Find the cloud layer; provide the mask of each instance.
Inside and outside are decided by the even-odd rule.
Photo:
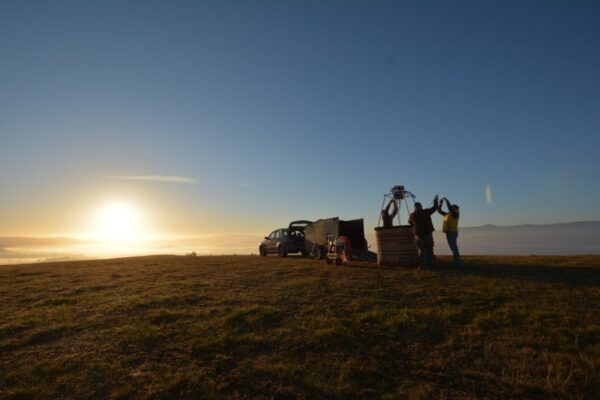
[[[188,184],[194,184],[198,183],[193,178],[184,176],[172,175],[108,175],[107,178],[125,180],[136,180],[151,181],[166,182]]]

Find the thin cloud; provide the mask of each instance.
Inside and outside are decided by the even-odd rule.
[[[188,184],[197,184],[196,180],[190,177],[174,175],[108,175],[107,178],[123,180],[136,180],[149,181],[166,182]]]
[[[485,195],[486,203],[488,204],[492,204],[492,190],[490,185],[488,183],[485,188]]]
[[[240,183],[239,186],[242,187],[250,187],[253,185],[249,183]]]

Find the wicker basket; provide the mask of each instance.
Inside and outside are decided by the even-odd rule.
[[[383,266],[399,266],[416,267],[418,264],[418,254],[413,231],[411,226],[406,225],[387,228],[379,227],[375,229],[375,237],[378,250],[377,255],[378,265]]]

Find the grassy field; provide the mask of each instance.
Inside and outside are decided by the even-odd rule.
[[[600,257],[466,257],[464,269],[457,273],[443,257],[434,271],[382,268],[366,263],[341,267],[307,259],[248,256],[192,257],[155,256],[135,258],[11,266],[0,266],[0,398],[116,398],[278,398],[415,398],[551,398],[600,399]]]

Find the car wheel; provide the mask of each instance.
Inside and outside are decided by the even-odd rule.
[[[268,254],[267,253],[265,248],[261,246],[260,248],[259,246],[259,252],[260,256],[264,257]]]
[[[320,246],[314,246],[312,250],[312,257],[317,260],[321,259],[323,255],[323,252]]]
[[[280,257],[285,257],[287,256],[287,252],[284,250],[283,246],[280,246],[278,249],[278,253]]]

